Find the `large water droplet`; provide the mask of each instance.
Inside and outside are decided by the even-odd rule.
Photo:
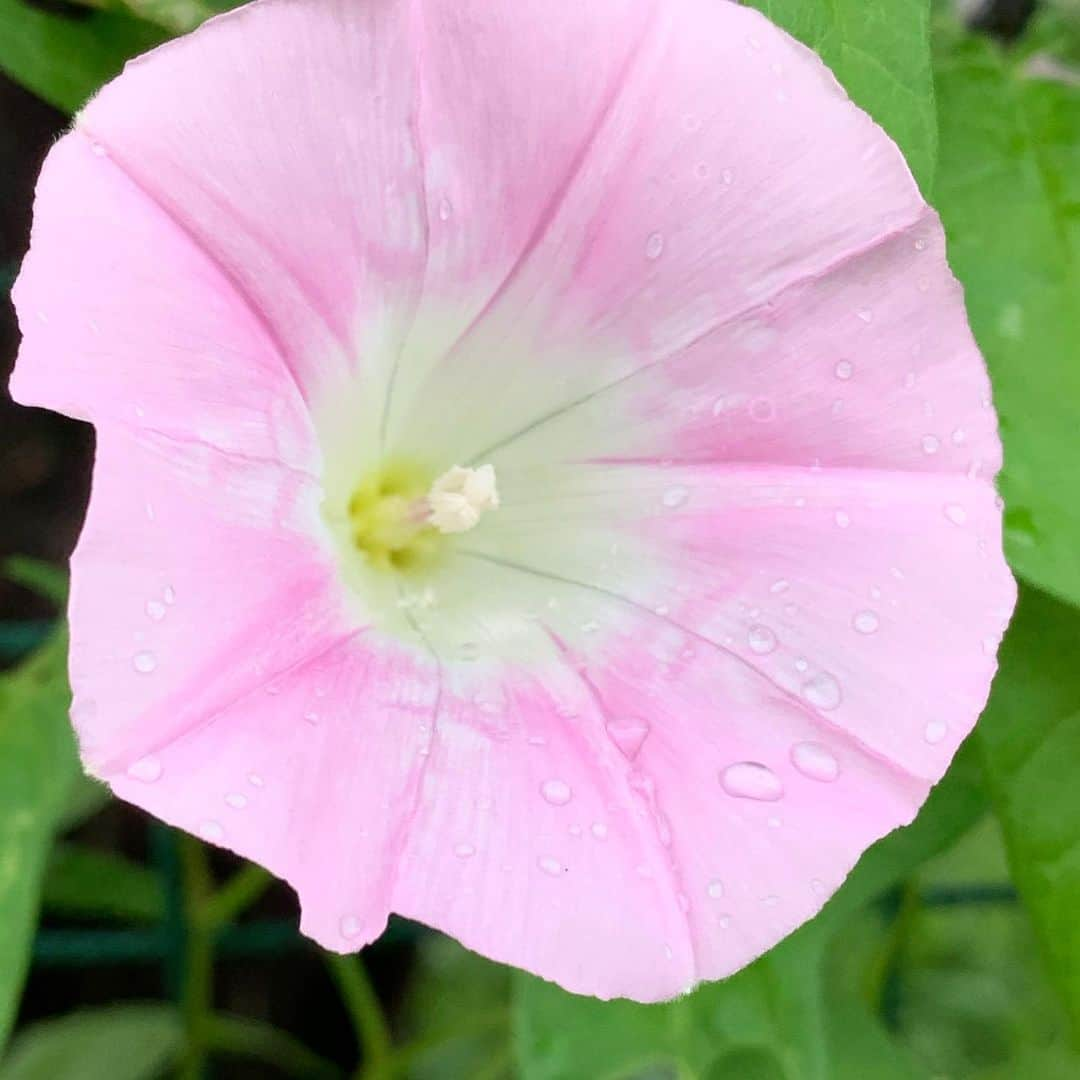
[[[590,830],[594,838],[598,840],[606,840],[608,833],[608,829],[607,825],[601,822],[595,822],[591,825]]]
[[[158,758],[152,755],[148,755],[133,762],[126,770],[128,776],[133,779],[149,783],[155,782],[161,777],[163,770],[162,764]]]
[[[662,234],[658,232],[654,232],[648,238],[646,242],[645,251],[646,257],[650,260],[655,260],[659,258],[664,249],[664,238]]]
[[[623,755],[628,760],[632,761],[637,757],[650,731],[649,724],[643,719],[639,717],[621,717],[609,719],[606,723],[605,729],[609,737]]]
[[[733,764],[724,769],[720,776],[721,785],[729,795],[762,801],[776,801],[783,797],[784,789],[779,777],[764,764],[746,761]]]
[[[841,688],[836,678],[826,672],[820,672],[812,677],[803,684],[802,689],[803,696],[809,703],[822,710],[832,710],[839,706],[842,699]]]
[[[225,833],[223,828],[220,823],[214,820],[206,820],[201,823],[198,828],[198,834],[204,839],[212,843],[220,843],[224,838]]]
[[[850,517],[848,513],[842,510],[837,510],[834,516],[834,521],[839,528],[847,528],[850,524]]]
[[[965,524],[967,520],[967,514],[964,508],[956,504],[949,504],[944,507],[944,512],[949,521],[958,526]]]
[[[854,370],[854,366],[849,360],[842,360],[837,362],[834,368],[834,373],[837,379],[847,380],[852,377]]]
[[[549,803],[556,806],[561,806],[569,803],[572,797],[572,789],[565,781],[558,779],[550,779],[541,784],[541,793],[544,799]]]
[[[157,660],[155,654],[149,651],[142,651],[134,655],[132,661],[132,665],[137,672],[144,674],[152,673],[157,668]]]
[[[722,883],[719,879],[714,879],[708,883],[706,891],[709,898],[714,899],[720,899],[724,894],[724,888]]]
[[[342,936],[347,939],[353,939],[359,936],[363,930],[359,919],[353,915],[347,915],[342,917],[339,923],[339,929]]]
[[[233,792],[235,793],[228,793],[225,797],[225,802],[230,808],[238,810],[243,809],[248,805],[248,797],[242,794]]]
[[[538,867],[545,873],[551,876],[561,876],[565,869],[559,860],[552,856],[547,855],[540,857],[537,861]]]
[[[860,633],[865,635],[869,635],[874,633],[878,630],[880,622],[878,615],[874,612],[869,610],[864,610],[856,613],[852,620],[852,624],[855,630]]]
[[[157,600],[152,599],[146,602],[145,609],[146,613],[153,621],[159,621],[163,619],[167,610],[165,604]]]
[[[791,750],[791,759],[796,768],[806,777],[821,782],[833,782],[839,774],[839,763],[831,751],[821,743],[805,740],[794,745]]]
[[[941,742],[945,737],[947,733],[947,726],[942,720],[931,720],[925,725],[924,732],[925,741],[931,745],[935,745]]]
[[[930,434],[925,434],[921,440],[921,444],[924,454],[931,455],[936,454],[940,447],[940,441],[937,436]]]
[[[777,646],[777,639],[775,633],[766,626],[759,624],[750,627],[747,638],[748,646],[753,653],[763,655],[773,652]]]

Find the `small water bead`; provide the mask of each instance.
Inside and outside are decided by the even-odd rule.
[[[850,524],[850,517],[848,513],[842,510],[837,510],[834,516],[835,524],[840,528],[847,528]]]
[[[142,782],[149,783],[157,781],[163,773],[163,767],[159,759],[152,755],[148,755],[130,764],[126,771],[127,775],[131,778]]]
[[[655,260],[659,258],[663,252],[665,243],[663,235],[658,232],[654,232],[648,238],[646,242],[645,251],[646,257],[650,260]]]
[[[565,868],[559,860],[552,856],[548,855],[538,858],[537,863],[540,870],[549,875],[555,877],[561,876],[564,872]]]
[[[176,594],[174,588],[170,585],[165,585],[163,592],[163,598],[166,604],[170,605],[170,606],[174,604],[176,600]]]
[[[925,250],[926,246],[926,240],[923,238],[919,238],[914,241],[914,248],[918,251]]]
[[[97,157],[106,157],[108,152],[104,145],[96,141],[91,143],[91,153]]]
[[[339,929],[342,936],[347,939],[353,939],[359,936],[363,930],[360,921],[356,916],[350,915],[343,916],[339,923]]]
[[[144,506],[146,516],[149,521],[154,521],[156,517],[155,508],[151,502],[147,501]]]
[[[262,788],[265,782],[261,775],[256,773],[248,773],[247,780],[250,785],[257,788]]]
[[[963,428],[957,428],[951,433],[950,440],[953,445],[960,446],[966,441],[966,434]]]
[[[748,646],[753,653],[760,655],[765,655],[774,651],[777,647],[777,639],[775,633],[769,628],[760,624],[750,627],[747,640]]]
[[[964,508],[956,504],[949,504],[944,507],[944,512],[947,519],[955,525],[960,526],[964,525],[967,520],[967,514]]]
[[[725,914],[720,916],[717,920],[717,924],[720,929],[728,929],[731,924],[731,917]]]
[[[146,602],[145,609],[147,615],[154,621],[161,621],[165,616],[167,609],[165,605],[160,601],[152,599]]]
[[[870,588],[869,593],[871,599],[876,601],[881,599],[882,593],[880,588],[874,586]]]
[[[149,651],[141,651],[132,658],[132,664],[135,670],[142,674],[148,674],[153,672],[157,666],[157,660],[155,654]]]
[[[833,676],[826,672],[820,672],[805,682],[802,687],[802,695],[809,703],[819,709],[828,711],[838,707],[842,699],[842,693],[839,683]]]
[[[724,888],[722,882],[717,879],[713,879],[707,884],[706,893],[710,899],[718,899],[724,896]]]
[[[548,803],[555,806],[563,806],[570,802],[572,797],[572,789],[565,781],[558,779],[549,779],[541,785],[541,794]]]
[[[734,177],[734,171],[728,167],[721,171],[721,179],[725,185],[729,186],[733,183]]]
[[[921,446],[924,453],[930,455],[936,454],[940,447],[940,441],[937,436],[930,434],[925,434],[921,440]]]
[[[608,736],[620,752],[627,760],[632,761],[638,756],[644,743],[650,732],[650,726],[644,719],[637,717],[618,717],[607,720],[605,727]]]
[[[825,884],[820,878],[813,878],[810,883],[811,889],[815,894],[820,895],[824,894],[825,890]]]
[[[804,657],[800,656],[795,658],[794,663],[795,670],[801,673],[805,673],[809,667],[809,661]]]
[[[581,836],[583,830],[581,825],[575,823],[568,826],[568,831],[572,836],[577,837]]]
[[[864,323],[868,324],[872,322],[873,318],[873,312],[869,309],[860,309],[857,313],[858,319]]]
[[[303,720],[310,725],[315,726],[319,724],[319,713],[310,710],[303,715]]]
[[[594,838],[602,841],[607,839],[608,835],[608,829],[607,825],[601,822],[595,822],[590,826],[590,831]]]
[[[725,768],[721,774],[720,781],[725,791],[734,797],[751,799],[759,801],[777,801],[785,795],[783,785],[778,776],[766,765],[756,762],[747,761],[736,763]]]
[[[857,632],[864,635],[870,635],[875,633],[879,629],[880,621],[878,616],[875,612],[868,610],[864,610],[856,613],[852,621],[852,625]]]
[[[228,806],[236,810],[244,809],[248,804],[248,797],[240,793],[230,793],[225,796],[225,801]]]
[[[598,622],[591,620],[582,624],[581,629],[584,634],[591,634],[596,632],[601,628]]]
[[[778,594],[787,590],[790,586],[790,582],[785,579],[779,579],[772,584],[770,588],[770,593]]]
[[[445,221],[449,220],[453,212],[452,204],[448,198],[444,198],[439,202],[438,213],[440,220]]]
[[[476,848],[472,843],[462,843],[455,844],[454,851],[455,856],[462,859],[470,858],[476,854]]]
[[[839,774],[839,763],[831,751],[820,743],[812,741],[804,741],[795,744],[791,749],[790,756],[793,764],[806,778],[825,783],[835,781]]]
[[[760,397],[754,399],[749,406],[749,412],[752,419],[761,423],[772,421],[776,414],[775,404],[768,398]]]
[[[771,907],[776,906],[779,902],[779,897],[773,893],[762,898],[762,903],[766,906]]]
[[[847,380],[852,377],[854,370],[854,365],[849,360],[842,360],[837,362],[834,368],[835,377],[841,380]]]
[[[779,829],[782,825],[782,819],[777,816],[770,816],[767,820],[767,824],[770,828]]]
[[[220,823],[214,820],[206,820],[201,823],[198,828],[198,834],[204,839],[212,843],[220,843],[223,839],[225,834],[223,828]]]
[[[924,729],[924,737],[926,742],[932,745],[940,743],[945,737],[947,733],[947,726],[943,721],[937,720],[931,720],[926,725]]]
[[[680,486],[675,486],[665,491],[662,497],[662,502],[665,507],[670,508],[677,508],[685,504],[689,496],[689,491],[686,487]]]

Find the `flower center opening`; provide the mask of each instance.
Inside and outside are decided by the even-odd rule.
[[[431,563],[441,553],[443,535],[466,532],[476,526],[485,512],[498,506],[499,499],[494,468],[490,464],[471,469],[456,465],[432,481],[426,470],[398,462],[386,464],[366,477],[353,492],[347,506],[349,531],[354,545],[375,568],[405,571]]]

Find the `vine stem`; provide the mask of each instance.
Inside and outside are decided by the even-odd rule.
[[[208,916],[208,906],[214,889],[205,850],[200,842],[192,836],[182,835],[180,839],[180,855],[186,934],[184,977],[181,1004],[186,1034],[186,1047],[179,1073],[180,1080],[203,1080],[211,1042],[213,981],[213,925]]]
[[[361,1051],[361,1062],[354,1075],[355,1080],[390,1080],[393,1074],[393,1044],[387,1020],[359,955],[342,956],[328,953],[326,957],[328,966],[341,994],[351,1020]]]

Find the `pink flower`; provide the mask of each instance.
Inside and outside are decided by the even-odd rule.
[[[43,167],[31,250],[16,291],[25,336],[13,392],[97,426],[94,496],[73,565],[71,674],[84,761],[122,797],[265,865],[298,889],[304,931],[330,949],[352,950],[379,935],[391,910],[442,928],[472,948],[590,994],[656,1000],[737,970],[815,912],[870,842],[912,817],[982,709],[1015,589],[1003,561],[993,479],[1001,458],[986,376],[945,258],[942,231],[890,139],[844,96],[817,58],[751,11],[718,1],[262,0],[138,61],[88,105]]]

